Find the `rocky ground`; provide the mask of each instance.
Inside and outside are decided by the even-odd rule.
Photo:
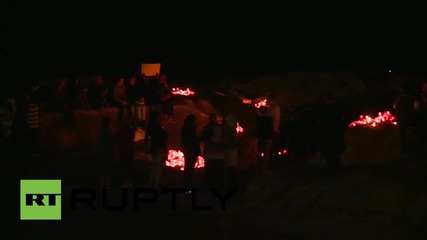
[[[239,161],[239,192],[232,198],[226,211],[219,210],[219,202],[203,186],[203,169],[196,170],[195,183],[200,190],[197,202],[201,204],[212,204],[215,211],[192,211],[190,208],[193,198],[179,194],[177,210],[171,210],[171,196],[166,193],[161,194],[157,202],[145,205],[137,211],[130,208],[119,212],[113,212],[100,208],[95,211],[82,207],[75,211],[70,210],[69,196],[71,188],[86,187],[97,188],[96,169],[93,147],[94,134],[102,116],[116,114],[113,109],[97,113],[89,112],[79,114],[77,132],[62,128],[59,115],[47,115],[51,122],[45,121],[45,144],[43,153],[40,158],[29,162],[31,171],[25,178],[48,179],[63,179],[63,221],[19,221],[19,172],[15,164],[1,169],[2,186],[4,193],[1,202],[3,209],[0,215],[0,239],[132,239],[138,237],[153,239],[314,239],[425,239],[427,222],[427,192],[425,187],[427,164],[422,154],[404,161],[386,160],[374,165],[354,162],[345,165],[341,172],[332,172],[322,166],[318,160],[311,160],[302,156],[287,156],[274,165],[274,172],[256,177],[252,169],[254,158],[254,143],[249,136],[241,138],[240,146],[241,154]],[[197,114],[201,126],[206,122],[208,113],[216,111],[208,101],[188,101],[184,99],[175,106],[176,123],[166,126],[171,134],[170,148],[179,147],[178,133],[183,120],[188,113]],[[149,161],[141,159],[136,161],[132,177],[135,188],[142,187],[145,183],[150,165]],[[181,187],[182,171],[165,167],[162,181],[165,187]],[[111,189],[111,201],[118,203],[121,198],[121,187],[117,177],[119,168],[115,168],[115,181]],[[387,153],[378,157],[388,158]],[[91,127],[85,125],[89,122],[93,122]]]

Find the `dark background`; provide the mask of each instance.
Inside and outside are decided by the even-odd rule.
[[[424,74],[427,64],[426,55],[427,51],[426,4],[421,1],[370,1],[370,3],[353,2],[331,3],[320,1],[309,3],[302,1],[242,1],[238,3],[203,1],[196,3],[181,1],[152,1],[122,2],[90,1],[81,4],[74,1],[39,2],[6,1],[2,3],[2,57],[4,61],[4,73],[6,79],[70,77],[98,74],[113,76],[134,74],[140,62],[163,62],[162,69],[170,75],[209,75],[282,73],[295,70],[322,71],[333,71],[337,69],[349,69],[355,71],[385,71],[390,69],[403,74]]]

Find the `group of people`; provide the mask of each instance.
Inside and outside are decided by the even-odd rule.
[[[182,183],[189,194],[193,186],[193,178],[195,165],[199,156],[203,156],[205,160],[205,174],[206,184],[208,188],[213,188],[219,191],[237,187],[237,161],[238,155],[237,134],[236,130],[237,122],[233,116],[229,114],[224,118],[221,114],[210,114],[208,123],[199,135],[197,129],[197,119],[195,115],[189,114],[186,118],[181,130],[181,150],[184,154],[185,162],[185,169]],[[124,186],[130,186],[132,183],[129,178],[131,176],[133,157],[135,153],[134,140],[135,134],[135,130],[127,121],[123,121],[121,126],[114,135],[111,126],[111,119],[107,117],[103,119],[102,127],[98,133],[99,165],[101,185],[104,187],[108,187],[112,169],[114,156],[114,149],[117,148],[119,155],[122,170],[121,174]],[[169,134],[162,125],[159,111],[155,110],[150,112],[149,122],[145,130],[145,143],[148,147],[152,162],[151,170],[148,179],[147,186],[160,190],[161,185],[160,181],[163,167],[168,156],[167,142]]]
[[[54,88],[49,87],[47,83],[43,81],[32,82],[26,89],[14,96],[4,88],[0,98],[0,146],[2,163],[8,164],[14,155],[23,161],[32,157],[37,157],[39,153],[40,131],[40,113],[45,112],[59,112],[63,114],[65,126],[76,129],[74,114],[76,110],[81,109],[86,110],[104,108],[116,103],[121,110],[119,116],[120,120],[124,119],[123,110],[127,108],[129,115],[125,120],[129,120],[132,125],[146,125],[145,112],[159,110],[168,121],[172,123],[173,107],[172,96],[169,91],[165,75],[150,77],[142,76],[129,78],[128,84],[124,84],[124,79],[120,78],[114,90],[110,91],[102,76],[95,77],[90,86],[84,86],[79,78],[71,82],[62,78]]]
[[[26,91],[27,95],[31,95],[36,101],[39,107],[43,111],[50,111],[63,113],[64,119],[64,123],[71,128],[75,128],[75,120],[74,115],[75,111],[81,109],[85,110],[96,109],[100,109],[112,106],[117,106],[119,110],[119,117],[120,121],[124,117],[123,112],[127,110],[127,119],[137,123],[144,120],[148,108],[161,111],[169,121],[173,113],[172,99],[165,75],[158,75],[151,77],[143,75],[135,77],[131,77],[126,82],[124,77],[120,77],[112,88],[104,80],[102,76],[96,76],[87,87],[80,78],[72,81],[65,79],[60,79],[58,83],[53,89],[44,82],[36,82]]]
[[[109,187],[112,174],[114,158],[115,154],[113,149],[117,149],[121,166],[121,174],[120,174],[124,187],[130,187],[132,184],[131,175],[133,167],[133,162],[136,149],[134,141],[136,132],[134,127],[130,125],[127,121],[122,120],[119,128],[114,135],[111,126],[111,120],[109,117],[105,117],[102,122],[102,126],[98,133],[97,139],[98,141],[98,166],[100,182],[102,187]],[[159,188],[161,172],[165,160],[167,156],[166,143],[167,143],[168,135],[167,131],[162,127],[160,119],[160,114],[157,110],[150,113],[149,123],[146,129],[145,137],[146,143],[149,147],[153,164],[147,185],[154,188]]]
[[[113,99],[119,110],[119,114],[118,117],[120,121],[124,119],[125,110],[127,111],[127,115],[126,119],[131,122],[141,123],[147,120],[146,116],[149,111],[160,111],[164,116],[166,121],[172,122],[173,108],[172,95],[168,87],[165,75],[160,75],[155,78],[151,78],[144,76],[140,79],[133,77],[126,83],[125,78],[119,78],[114,88],[113,95]]]

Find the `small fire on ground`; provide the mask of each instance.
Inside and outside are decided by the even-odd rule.
[[[243,126],[242,128],[238,122],[237,125],[236,130],[237,134],[242,134],[244,131]]]
[[[277,155],[286,155],[287,154],[287,150],[286,149],[278,152],[277,151]],[[261,154],[262,159],[264,156],[265,158],[265,154],[263,151]],[[273,156],[276,156],[276,153],[273,153]]]
[[[167,160],[165,164],[166,166],[174,168],[178,168],[182,171],[184,171],[185,167],[185,158],[183,152],[182,152],[178,150],[169,150],[168,152],[168,156]],[[194,168],[197,169],[205,167],[205,162],[203,157],[199,156],[198,157]]]
[[[361,115],[358,120],[355,121],[349,124],[349,127],[364,126],[366,126],[375,127],[379,125],[388,124],[397,125],[396,118],[388,111],[384,111],[386,112],[379,112],[377,117],[371,117],[366,115],[366,116]]]
[[[183,152],[182,152],[178,150],[169,150],[168,153],[168,157],[166,162],[166,166],[174,168],[180,168],[181,171],[184,171],[185,165],[185,158]],[[206,165],[204,163],[204,159],[202,156],[198,156],[196,163],[194,168],[202,168]],[[244,130],[237,122],[237,125],[236,130],[237,134],[241,134],[245,131]]]
[[[174,95],[190,96],[195,95],[195,92],[190,90],[189,88],[185,89],[185,90],[178,88],[172,88],[171,94],[172,93]]]
[[[250,99],[245,99],[245,98],[241,101],[245,104],[253,104],[255,108],[260,108],[262,106],[267,106],[267,99],[259,100],[261,101],[256,102]]]

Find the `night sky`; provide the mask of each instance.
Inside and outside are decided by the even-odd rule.
[[[214,72],[221,74],[275,73],[296,70],[332,70],[344,68],[355,70],[385,70],[390,68],[403,73],[423,73],[427,65],[427,24],[426,4],[421,1],[379,1],[383,3],[351,3],[347,2],[328,4],[324,1],[309,4],[302,1],[274,1],[274,5],[266,1],[247,1],[237,4],[202,1],[198,4],[174,1],[165,2],[153,1],[139,1],[135,3],[93,1],[89,4],[78,4],[74,1],[59,1],[48,3],[9,1],[2,3],[2,56],[6,65],[5,74],[10,78],[37,76],[45,77],[101,74],[134,74],[138,63],[162,61],[165,69],[171,73],[192,74],[208,74]]]

